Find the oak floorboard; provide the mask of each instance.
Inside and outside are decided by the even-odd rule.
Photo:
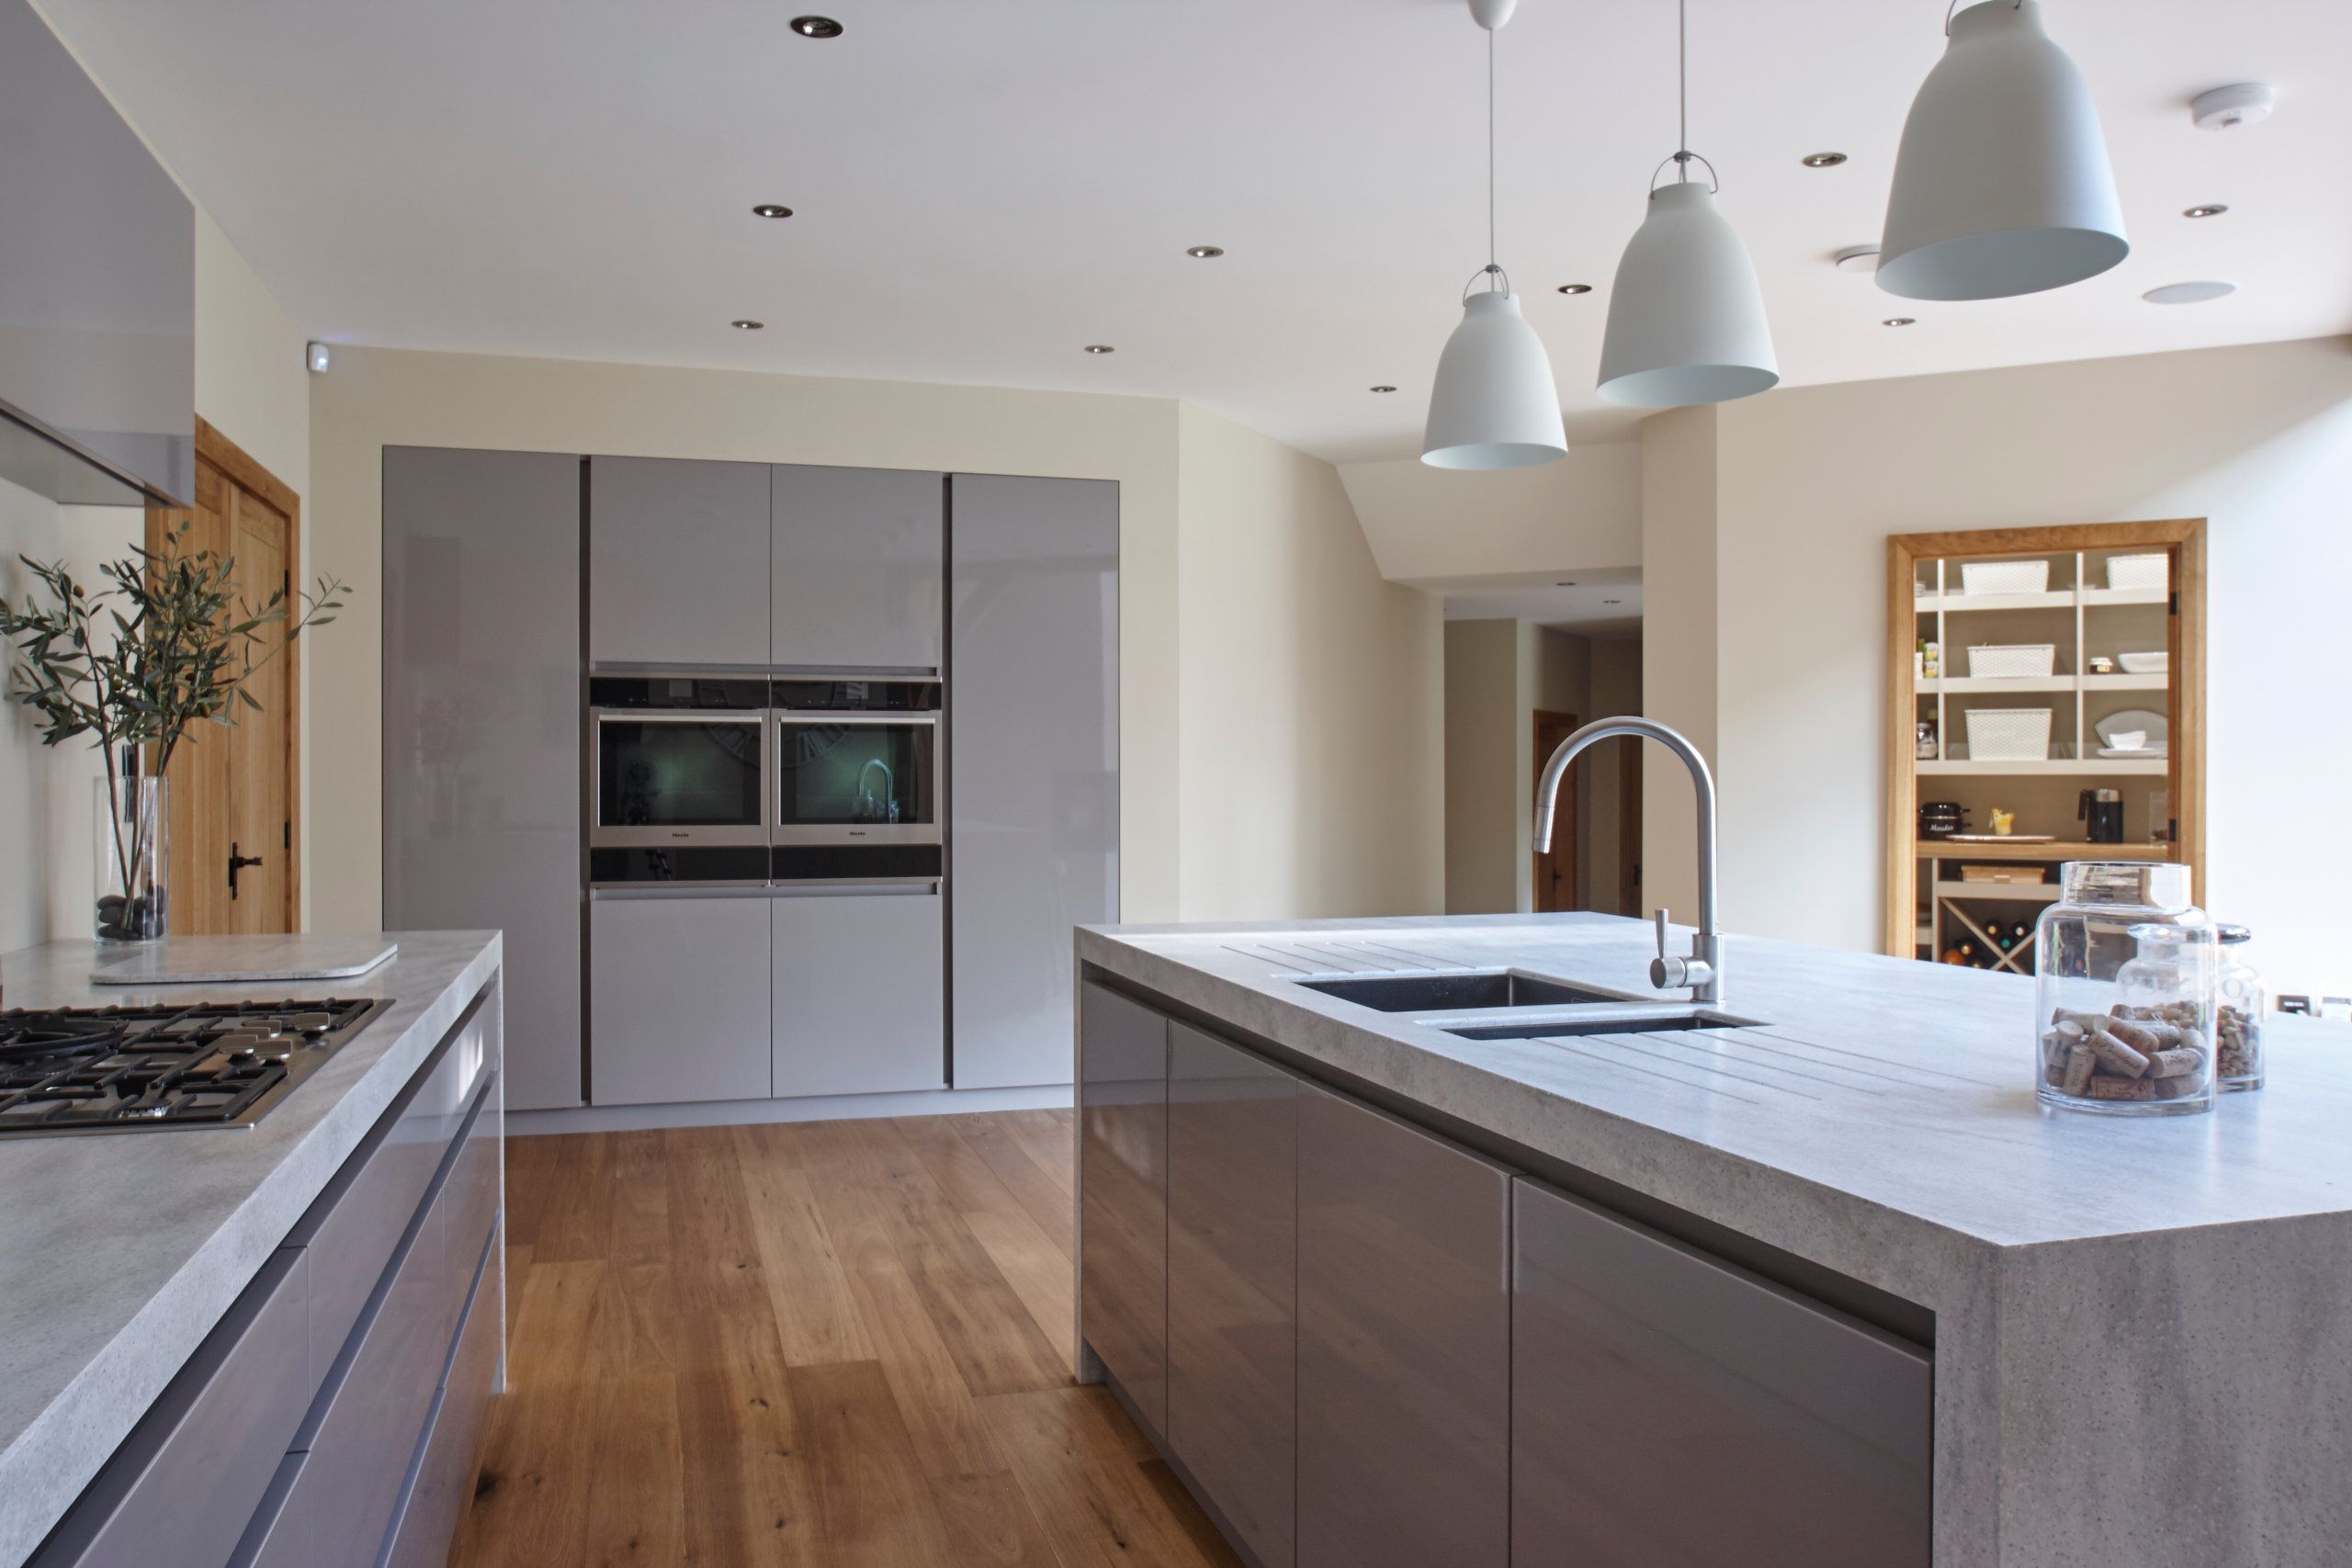
[[[1060,1174],[1041,1163],[1068,1144],[1070,1118],[1054,1111],[892,1122],[517,1138],[507,1150],[510,1389],[492,1402],[481,1446],[477,1482],[449,1560],[460,1568],[677,1563],[746,1568],[1195,1568],[1236,1560],[1107,1390],[1075,1386],[1062,1355],[1071,1318],[1069,1261],[1031,1209]],[[1044,1175],[1026,1203],[974,1140],[1005,1158],[1014,1151]]]
[[[1071,1191],[1052,1179],[1009,1125],[987,1117],[953,1117],[956,1133],[981,1156],[1053,1243],[1067,1256],[1074,1247],[1074,1209]]]

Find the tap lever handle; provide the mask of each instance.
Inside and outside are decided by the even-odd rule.
[[[1662,959],[1668,955],[1668,910],[1662,907],[1654,911],[1657,955]]]

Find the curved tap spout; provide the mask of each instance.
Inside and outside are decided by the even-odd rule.
[[[1700,921],[1690,959],[1668,959],[1665,953],[1662,910],[1658,960],[1652,967],[1653,984],[1662,987],[1690,985],[1694,1001],[1720,1003],[1722,988],[1721,935],[1718,925],[1716,863],[1716,794],[1709,768],[1695,746],[1682,734],[1662,724],[1637,716],[1619,716],[1585,725],[1564,740],[1548,760],[1535,791],[1534,847],[1538,853],[1548,852],[1552,841],[1559,785],[1577,756],[1595,742],[1621,736],[1656,740],[1679,757],[1690,773],[1697,800],[1698,870],[1701,900]]]

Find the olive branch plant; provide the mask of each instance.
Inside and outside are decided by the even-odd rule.
[[[9,695],[40,715],[43,745],[53,746],[87,733],[103,752],[116,859],[126,897],[133,892],[134,869],[145,863],[147,819],[135,811],[127,839],[121,789],[138,777],[141,748],[153,748],[153,775],[163,776],[198,720],[233,727],[239,709],[262,710],[246,682],[305,629],[333,623],[348,584],[322,573],[314,590],[293,594],[281,585],[257,606],[237,590],[232,556],[187,545],[188,521],[166,530],[157,548],[130,546],[130,555],[99,565],[100,587],[78,581],[64,565],[19,558],[54,603],[0,600],[0,635],[15,644],[17,655]]]

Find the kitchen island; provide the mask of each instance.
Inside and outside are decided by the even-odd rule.
[[[1493,917],[1080,931],[1080,1328],[1083,1376],[1106,1377],[1238,1546],[1261,1563],[1554,1562],[2313,1563],[2345,1560],[2352,1506],[2339,1482],[2352,1456],[2352,1040],[2335,1024],[2271,1019],[2268,1087],[2199,1116],[2118,1122],[2036,1108],[2030,983],[1985,973],[1731,936],[1716,1018],[1649,987],[1650,928],[1614,917]],[[1558,1023],[1593,1006],[1544,982],[1639,1001],[1587,1034]]]
[[[379,1542],[398,1544],[397,1562],[436,1560],[425,1547],[455,1519],[481,1406],[503,1367],[503,1273],[500,1248],[501,939],[481,931],[400,933],[392,960],[355,979],[135,987],[93,986],[94,945],[65,942],[0,957],[9,1009],[387,998],[385,1008],[253,1124],[0,1139],[0,1563],[312,1563],[374,1561]],[[250,938],[254,970],[302,971],[307,938]]]

